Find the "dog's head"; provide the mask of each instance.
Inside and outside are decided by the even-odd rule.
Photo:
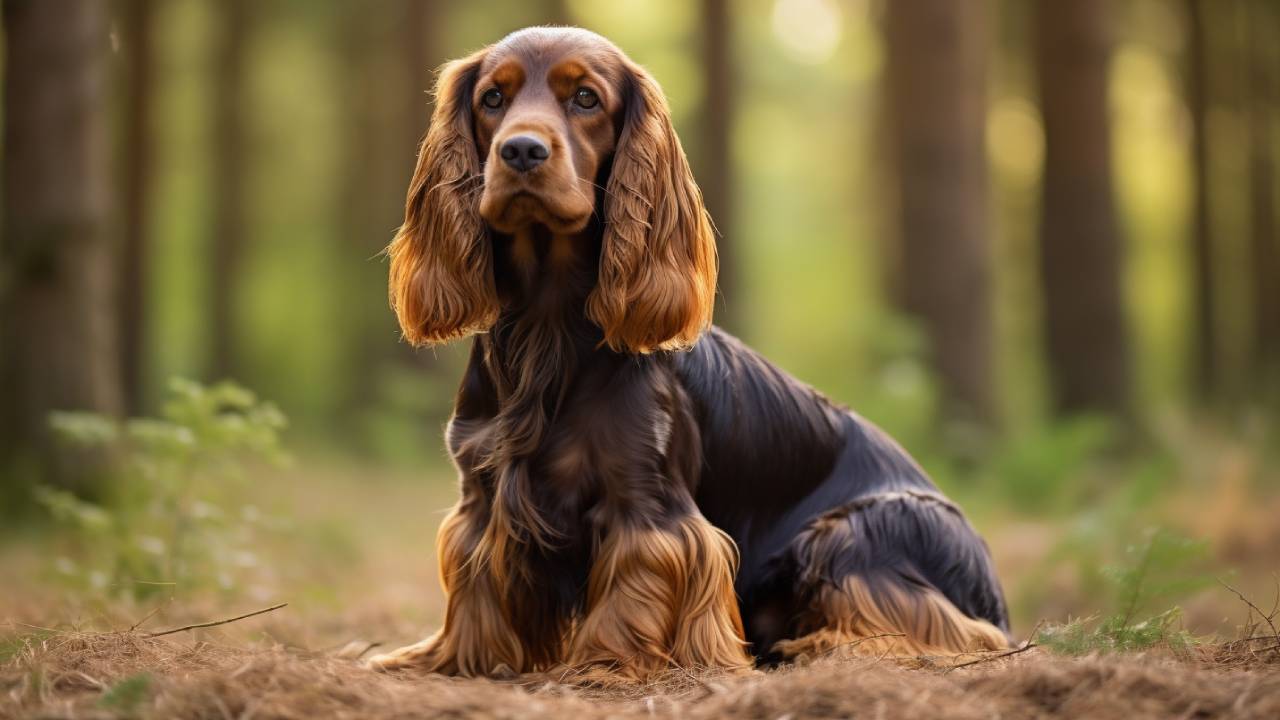
[[[491,328],[500,311],[493,270],[492,233],[514,234],[540,224],[558,236],[586,232],[594,212],[603,220],[598,279],[587,301],[586,314],[602,330],[605,343],[616,351],[642,353],[690,346],[710,323],[718,263],[711,226],[670,118],[665,97],[654,79],[609,41],[593,33],[575,28],[530,28],[443,68],[436,86],[436,107],[409,190],[405,220],[390,247],[390,297],[406,339],[415,344],[435,344]]]

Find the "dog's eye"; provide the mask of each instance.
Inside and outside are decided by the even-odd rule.
[[[482,104],[487,108],[492,109],[496,109],[501,107],[503,103],[503,96],[500,90],[493,88],[485,92],[481,100]]]
[[[574,104],[583,109],[590,109],[596,107],[599,103],[599,97],[595,92],[587,88],[581,88],[575,94],[573,100]]]

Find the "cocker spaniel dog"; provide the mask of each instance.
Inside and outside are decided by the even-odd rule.
[[[1009,644],[1006,606],[984,542],[906,453],[872,424],[786,374],[711,323],[718,265],[713,230],[657,82],[609,41],[584,29],[539,27],[520,31],[441,70],[436,106],[410,185],[404,222],[389,249],[391,300],[406,340],[420,346],[475,336],[445,439],[460,474],[460,498],[438,530],[439,569],[447,604],[442,628],[424,641],[369,660],[370,667],[477,676],[572,668],[591,676],[641,680],[674,665],[733,669],[840,648],[862,653],[935,654],[1002,648]]]

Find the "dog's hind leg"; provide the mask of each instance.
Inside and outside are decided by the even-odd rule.
[[[947,655],[1009,647],[1003,597],[991,571],[985,547],[951,503],[931,494],[895,492],[861,499],[819,517],[795,539],[789,549],[798,610],[794,623],[795,638],[777,642],[771,650],[785,658],[812,657],[838,652],[861,655]]]

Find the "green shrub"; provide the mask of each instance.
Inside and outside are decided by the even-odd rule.
[[[1100,459],[1114,442],[1115,427],[1107,418],[1084,416],[1041,425],[1016,439],[1004,443],[989,464],[995,488],[1015,509],[1025,513],[1047,514],[1067,512],[1079,506],[1091,488],[1090,478],[1097,472]]]
[[[76,447],[102,449],[109,458],[109,498],[101,504],[90,503],[66,491],[43,486],[36,489],[36,498],[64,528],[62,551],[54,565],[60,575],[83,588],[142,598],[173,587],[213,586],[227,590],[266,574],[254,552],[257,534],[278,524],[251,505],[233,507],[233,486],[244,483],[248,464],[286,461],[279,439],[287,420],[274,405],[258,400],[251,392],[230,382],[208,387],[187,380],[173,380],[161,417],[119,421],[89,412],[54,412],[50,424],[61,440]]]
[[[1036,641],[1055,651],[1071,655],[1165,647],[1180,650],[1194,644],[1194,638],[1181,628],[1181,610],[1177,606],[1158,612],[1151,610],[1213,583],[1211,576],[1192,570],[1207,557],[1207,543],[1189,539],[1165,530],[1152,530],[1141,545],[1127,547],[1128,563],[1102,569],[1110,590],[1110,613],[1100,618],[1088,618],[1046,628],[1038,634]]]

